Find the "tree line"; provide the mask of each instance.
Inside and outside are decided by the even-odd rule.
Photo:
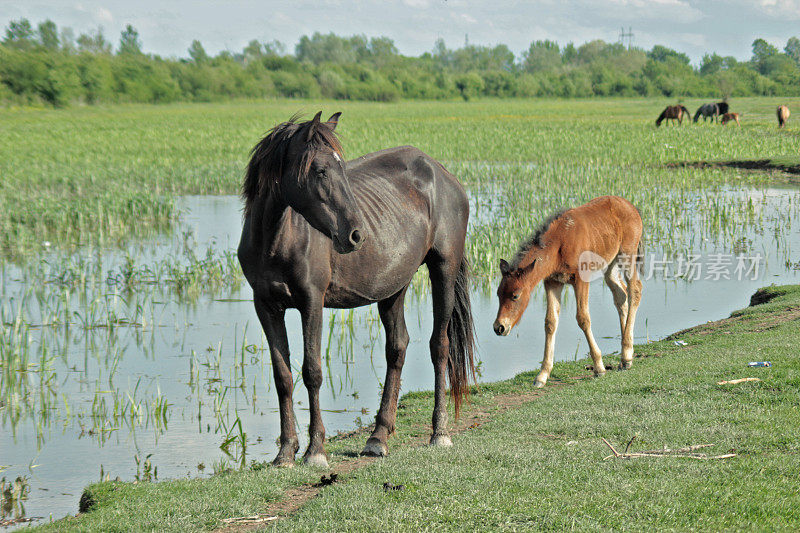
[[[753,42],[751,60],[739,62],[735,57],[706,54],[696,68],[682,52],[658,45],[648,50],[595,40],[578,46],[537,39],[518,57],[505,45],[490,46],[468,45],[451,50],[439,39],[431,51],[415,57],[401,55],[391,39],[316,33],[301,38],[290,54],[282,43],[252,41],[240,52],[223,51],[211,57],[197,39],[192,43],[185,58],[167,58],[144,53],[138,31],[128,24],[115,47],[99,29],[76,37],[70,28],[60,29],[50,19],[33,26],[26,18],[9,23],[0,46],[0,103],[23,105],[41,103],[60,107],[75,103],[213,101],[234,98],[288,97],[388,101],[403,99],[439,99],[491,97],[690,96],[726,97],[760,95],[800,96],[800,38],[791,37],[782,51],[760,38]]]

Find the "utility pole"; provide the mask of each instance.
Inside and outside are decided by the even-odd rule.
[[[625,32],[624,27],[621,27],[620,35],[619,36],[619,40],[620,44],[625,44],[625,39],[628,39],[628,47],[629,51],[632,47],[632,44],[634,35],[632,32],[632,27],[629,27],[628,32]]]

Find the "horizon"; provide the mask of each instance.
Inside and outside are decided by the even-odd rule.
[[[465,1],[395,0],[387,3],[327,1],[318,6],[304,0],[288,7],[271,3],[256,6],[249,0],[237,0],[227,3],[224,10],[206,5],[189,7],[189,0],[177,0],[166,6],[147,0],[144,7],[133,8],[117,0],[110,2],[30,2],[23,7],[0,0],[4,14],[0,20],[5,30],[11,21],[26,18],[34,26],[50,18],[60,29],[71,28],[76,36],[102,28],[104,36],[117,50],[120,33],[128,23],[139,32],[144,52],[170,58],[186,58],[192,41],[199,40],[209,55],[215,56],[224,51],[239,53],[252,40],[281,42],[291,55],[300,37],[317,33],[345,36],[387,37],[393,41],[401,55],[416,57],[433,50],[436,40],[441,38],[449,49],[462,48],[466,44],[491,47],[504,44],[513,52],[517,62],[532,42],[545,39],[555,41],[562,47],[571,42],[577,46],[596,39],[611,43],[620,42],[620,28],[633,29],[633,47],[645,50],[661,45],[686,54],[696,68],[705,54],[735,57],[739,61],[750,60],[753,40],[761,38],[783,50],[787,40],[800,32],[800,0],[726,1],[711,1],[657,0],[649,4],[641,0],[584,0],[561,6],[550,0],[535,5],[513,6],[524,13],[506,17],[501,9],[488,9]],[[520,29],[520,21],[541,13],[540,25]],[[672,31],[660,29],[663,18],[670,18]],[[236,25],[224,24],[230,17],[243,19]],[[714,23],[707,34],[700,30],[710,22]],[[346,5],[365,8],[355,14]],[[241,25],[242,31],[226,29]],[[550,27],[561,27],[559,32],[550,31]],[[339,24],[344,14],[346,24]],[[593,29],[583,22],[593,22]],[[721,9],[723,5],[738,9]],[[499,4],[515,4],[507,0]]]

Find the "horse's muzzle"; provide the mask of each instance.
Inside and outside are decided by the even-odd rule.
[[[512,326],[503,323],[499,320],[495,320],[493,327],[494,331],[498,336],[506,336],[511,332]]]

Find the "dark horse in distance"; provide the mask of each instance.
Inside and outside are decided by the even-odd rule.
[[[697,123],[700,116],[703,116],[704,123],[709,117],[713,122],[717,122],[718,118],[728,112],[729,108],[727,102],[719,102],[715,103],[706,103],[699,107],[693,118],[693,122]]]
[[[681,104],[673,106],[667,106],[657,118],[655,123],[656,127],[660,126],[661,122],[665,120],[677,120],[680,126],[684,117],[690,116],[688,109]]]
[[[386,378],[374,429],[361,454],[382,456],[388,452],[387,439],[394,431],[401,372],[409,339],[404,317],[404,296],[416,270],[426,263],[431,279],[434,318],[430,349],[435,375],[435,390],[431,445],[452,445],[447,431],[446,384],[448,377],[456,412],[469,391],[468,376],[473,374],[473,328],[469,296],[468,266],[463,256],[469,209],[468,197],[457,179],[435,160],[414,147],[391,148],[344,162],[340,143],[334,132],[340,113],[321,123],[319,112],[311,121],[297,122],[296,117],[275,127],[253,148],[242,190],[245,205],[243,229],[237,255],[253,292],[256,312],[267,336],[280,408],[280,448],[273,465],[292,466],[299,447],[292,401],[293,382],[284,316],[287,308],[296,308],[301,313],[304,351],[302,374],[309,396],[310,422],[308,447],[304,455],[305,464],[328,466],[324,445],[325,431],[320,413],[319,392],[323,379],[321,367],[321,337],[324,308],[352,308],[376,302],[386,333]]]

